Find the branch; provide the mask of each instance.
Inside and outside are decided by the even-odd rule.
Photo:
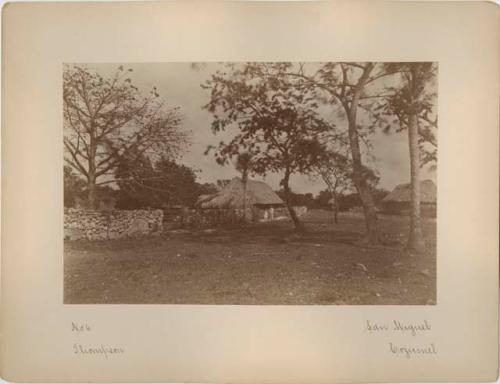
[[[346,62],[345,64],[361,69],[364,71],[366,68],[366,66],[364,66],[358,63],[352,62]]]
[[[78,153],[74,152],[73,147],[72,149],[72,144],[65,138],[63,142],[66,148],[70,154],[77,166],[78,167],[74,167],[81,172],[81,173],[87,177],[88,177],[88,173],[87,171],[80,162],[77,157]]]
[[[423,116],[419,116],[419,118],[420,118],[428,123],[435,128],[438,128],[437,121],[437,116],[436,119],[434,121],[430,120],[427,115]]]
[[[405,71],[396,71],[392,72],[384,72],[376,76],[370,78],[364,83],[367,84],[373,82],[381,78],[392,75],[400,73],[402,73]]]

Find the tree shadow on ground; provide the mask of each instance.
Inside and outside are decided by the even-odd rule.
[[[296,232],[290,222],[271,222],[269,223],[263,223],[247,224],[243,226],[229,229],[222,228],[211,230],[188,231],[179,233],[178,235],[190,242],[225,245],[248,244],[298,244],[315,246],[341,244],[352,246],[358,248],[367,248],[371,249],[376,248],[390,249],[400,251],[403,243],[397,240],[391,239],[386,235],[382,235],[382,240],[380,244],[376,245],[367,245],[360,242],[364,236],[362,232],[351,230],[341,229],[341,226],[331,225],[326,226],[323,224],[319,226],[314,223],[309,222],[305,232]]]

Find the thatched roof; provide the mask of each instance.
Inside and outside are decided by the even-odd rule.
[[[198,196],[196,204],[199,205],[202,203],[212,199],[217,193],[213,194],[203,194],[199,196]]]
[[[394,190],[383,199],[382,202],[411,202],[411,187],[410,183],[397,185]],[[423,180],[420,184],[420,192],[421,202],[426,203],[436,203],[437,190],[436,186],[433,181],[429,180]]]
[[[242,180],[239,178],[234,178],[219,192],[212,195],[203,195],[199,197],[197,204],[203,208],[239,208],[243,207],[243,195],[244,189]],[[253,180],[247,180],[247,192],[246,194],[247,206],[258,205],[284,205],[283,201],[266,183]]]

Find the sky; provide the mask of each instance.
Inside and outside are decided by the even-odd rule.
[[[219,179],[229,179],[239,175],[232,164],[221,166],[216,163],[213,154],[205,155],[204,153],[208,145],[216,145],[222,140],[229,141],[231,132],[214,135],[211,130],[212,115],[202,108],[209,100],[209,90],[205,90],[200,87],[221,65],[214,63],[207,63],[194,69],[190,63],[145,63],[135,64],[131,63],[115,64],[105,64],[87,64],[87,68],[97,70],[102,76],[111,76],[120,65],[133,70],[129,75],[133,83],[143,94],[156,87],[161,99],[166,100],[166,104],[171,107],[179,106],[183,117],[181,129],[190,132],[191,140],[191,145],[181,159],[181,163],[198,170],[198,183],[215,182]],[[370,136],[372,147],[369,154],[372,161],[371,166],[378,171],[380,178],[379,187],[389,190],[393,189],[396,185],[409,182],[410,174],[409,154],[407,132],[389,134],[377,132]],[[320,180],[315,180],[305,175],[293,175],[290,180],[292,191],[298,193],[311,193],[316,194],[320,191],[325,189],[325,184]],[[280,174],[268,174],[265,178],[254,175],[253,179],[266,181],[275,191],[279,189]],[[425,166],[421,172],[421,179],[430,179],[435,181],[436,175],[434,171]],[[335,124],[339,126],[346,125],[344,121],[336,119]],[[335,118],[332,110],[331,119]]]

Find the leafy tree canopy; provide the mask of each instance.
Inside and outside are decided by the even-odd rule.
[[[117,208],[132,209],[148,207],[165,208],[180,205],[190,207],[194,205],[199,195],[216,192],[216,186],[209,184],[199,184],[196,180],[196,172],[191,168],[166,158],[160,158],[154,165],[147,157],[142,157],[132,162],[122,161],[117,170],[116,176],[120,190]]]
[[[133,84],[131,78],[131,69],[127,70],[121,65],[112,77],[106,77],[86,67],[74,65],[64,67],[63,80],[65,162],[86,181],[91,205],[95,205],[95,191],[100,179],[104,179],[106,184],[123,158],[127,158],[143,156],[151,158],[161,156],[175,157],[187,145],[187,135],[179,129],[182,118],[178,108],[170,108],[161,100],[155,86],[146,96]]]

